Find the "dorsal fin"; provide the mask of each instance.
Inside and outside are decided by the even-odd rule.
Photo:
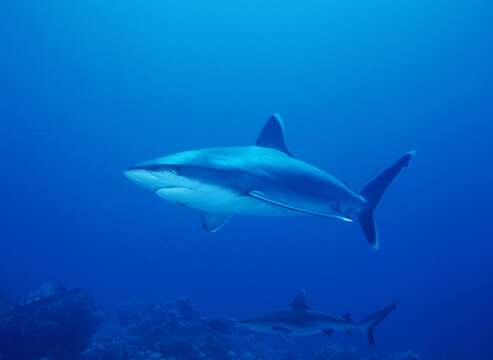
[[[284,131],[284,125],[282,119],[278,113],[274,114],[268,119],[256,141],[255,145],[257,146],[271,148],[278,150],[292,156],[292,155],[287,148],[285,140]]]
[[[309,309],[309,306],[307,305],[306,298],[306,291],[301,289],[293,300],[291,304],[291,307],[297,310],[302,310]]]

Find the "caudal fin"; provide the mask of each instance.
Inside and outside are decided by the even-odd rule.
[[[369,343],[372,347],[375,347],[375,341],[373,332],[376,326],[396,308],[397,304],[396,301],[387,307],[371,315],[364,319],[360,324],[362,329],[366,334],[367,339]]]
[[[379,244],[377,232],[373,218],[373,214],[374,210],[380,201],[385,191],[402,169],[408,166],[409,162],[414,156],[416,152],[414,151],[410,151],[404,155],[396,162],[385,170],[361,189],[359,194],[366,199],[367,203],[366,207],[359,213],[359,220],[363,231],[371,246],[375,249],[379,249]]]

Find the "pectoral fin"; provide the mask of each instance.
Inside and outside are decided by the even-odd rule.
[[[219,229],[233,216],[229,214],[225,214],[207,213],[203,212],[201,215],[202,223],[203,228],[207,231],[210,232],[215,232],[219,230]]]
[[[353,220],[349,218],[342,215],[335,214],[329,213],[322,213],[308,209],[304,209],[281,200],[275,198],[260,191],[253,190],[249,194],[250,196],[257,199],[276,206],[306,215],[313,216],[329,218],[333,218],[348,222],[352,222]]]

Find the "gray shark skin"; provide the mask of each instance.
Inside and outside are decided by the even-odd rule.
[[[241,325],[253,331],[280,335],[282,338],[291,339],[291,336],[305,336],[322,334],[331,335],[336,331],[343,331],[349,334],[354,330],[361,331],[366,337],[370,345],[374,348],[375,342],[373,332],[376,326],[397,307],[395,302],[383,309],[369,316],[360,322],[356,322],[352,320],[350,315],[336,316],[313,310],[307,305],[305,291],[301,290],[294,299],[289,308],[275,311],[260,317],[239,321]]]
[[[373,222],[373,212],[384,192],[403,167],[407,167],[410,160],[414,155],[414,151],[407,153],[368,184],[358,193],[336,178],[324,171],[295,158],[288,150],[285,142],[283,121],[278,114],[274,114],[268,120],[254,145],[248,146],[209,148],[176,153],[130,167],[124,173],[126,177],[135,183],[154,192],[160,197],[169,201],[202,211],[202,226],[209,232],[216,232],[234,215],[256,215],[279,216],[305,215],[315,217],[333,218],[350,222],[358,218],[365,235],[373,248],[378,249],[379,245],[376,229]]]

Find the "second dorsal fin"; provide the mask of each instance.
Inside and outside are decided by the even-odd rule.
[[[275,113],[268,119],[256,141],[255,145],[262,147],[272,148],[292,156],[292,155],[287,148],[285,140],[284,131],[284,125],[281,117],[279,114]]]

